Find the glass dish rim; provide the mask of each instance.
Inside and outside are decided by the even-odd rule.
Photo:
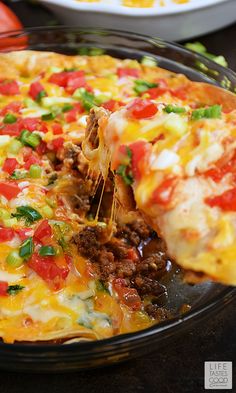
[[[228,286],[223,286],[224,289],[218,294],[203,304],[195,307],[181,316],[177,316],[169,320],[159,323],[148,328],[133,332],[118,335],[103,339],[73,343],[65,345],[56,343],[34,342],[21,343],[19,342],[13,344],[9,343],[0,342],[0,348],[15,350],[35,350],[48,351],[57,349],[60,352],[64,352],[66,348],[75,349],[92,350],[94,347],[99,348],[106,346],[124,344],[138,341],[143,338],[151,337],[160,333],[170,331],[176,326],[186,326],[187,323],[193,321],[200,316],[204,316],[214,310],[223,306],[225,300],[232,301],[236,296],[236,287]],[[88,33],[106,32],[114,34],[123,35],[130,37],[134,39],[136,37],[154,45],[154,41],[166,44],[171,49],[177,50],[180,52],[187,53],[196,58],[202,60],[214,68],[236,80],[236,73],[232,70],[216,63],[204,56],[191,50],[187,49],[180,44],[162,39],[158,37],[154,37],[121,30],[97,28],[82,28],[74,26],[58,26],[48,27],[38,26],[40,27],[27,28],[18,30],[14,30],[4,33],[0,33],[0,38],[11,38],[15,36],[20,38],[31,33],[61,31],[68,32],[70,31]],[[15,51],[26,50],[21,48]],[[6,53],[6,51],[0,53]]]

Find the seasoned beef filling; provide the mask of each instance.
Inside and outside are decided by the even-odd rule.
[[[169,314],[166,310],[159,307],[155,304],[159,297],[166,292],[166,288],[159,281],[162,276],[166,273],[168,258],[164,244],[156,235],[148,225],[140,218],[134,222],[124,225],[119,225],[116,232],[110,240],[106,239],[106,229],[100,226],[92,227],[86,227],[78,234],[74,237],[74,241],[77,245],[81,255],[89,259],[92,263],[93,267],[98,279],[106,285],[117,280],[125,287],[135,289],[142,300],[146,302],[145,311],[153,318],[157,320],[162,320],[167,318]]]

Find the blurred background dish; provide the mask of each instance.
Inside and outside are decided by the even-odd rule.
[[[91,26],[118,29],[122,26],[123,30],[131,31],[155,36],[159,36],[167,40],[172,40],[176,41],[198,36],[230,24],[236,20],[236,0],[191,0],[183,3],[171,0],[159,0],[155,1],[153,6],[146,8],[122,6],[120,0],[81,1],[71,0],[38,0],[43,4],[53,11],[64,24],[84,27]],[[130,0],[125,4],[132,4]],[[160,6],[160,4],[165,4],[165,6]],[[152,3],[145,3],[149,5]]]

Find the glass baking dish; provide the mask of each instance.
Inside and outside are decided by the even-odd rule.
[[[186,330],[192,328],[194,324],[217,313],[231,301],[236,296],[236,288],[225,286],[211,282],[203,283],[192,286],[185,284],[182,280],[180,274],[174,274],[168,284],[168,306],[173,310],[177,311],[183,303],[191,304],[191,311],[145,330],[118,336],[98,341],[65,344],[51,343],[24,343],[8,344],[0,343],[0,368],[11,370],[40,372],[67,371],[92,368],[120,362],[135,357],[141,356],[151,351],[159,350],[169,341],[183,335]],[[158,62],[159,66],[188,76],[191,80],[206,82],[221,86],[231,91],[236,92],[236,74],[230,70],[222,67],[202,56],[187,50],[181,46],[158,39],[120,31],[57,27],[55,28],[37,28],[0,35],[0,51],[29,49],[43,51],[53,51],[70,55],[78,54],[82,48],[101,48],[108,54],[120,58],[130,58],[139,60],[144,56],[153,56]]]

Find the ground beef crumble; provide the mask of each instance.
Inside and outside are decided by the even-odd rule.
[[[98,279],[102,281],[105,285],[115,279],[121,280],[126,287],[136,289],[140,298],[146,302],[148,298],[148,304],[143,308],[151,317],[158,321],[168,318],[170,314],[167,310],[158,306],[154,301],[166,292],[166,288],[159,281],[162,276],[166,273],[166,269],[168,258],[164,244],[156,235],[152,230],[142,219],[138,220],[129,224],[118,226],[117,231],[110,240],[106,239],[104,228],[98,226],[94,227],[86,227],[78,234],[74,237],[74,241],[77,245],[81,255],[89,259],[92,263],[93,267]]]

